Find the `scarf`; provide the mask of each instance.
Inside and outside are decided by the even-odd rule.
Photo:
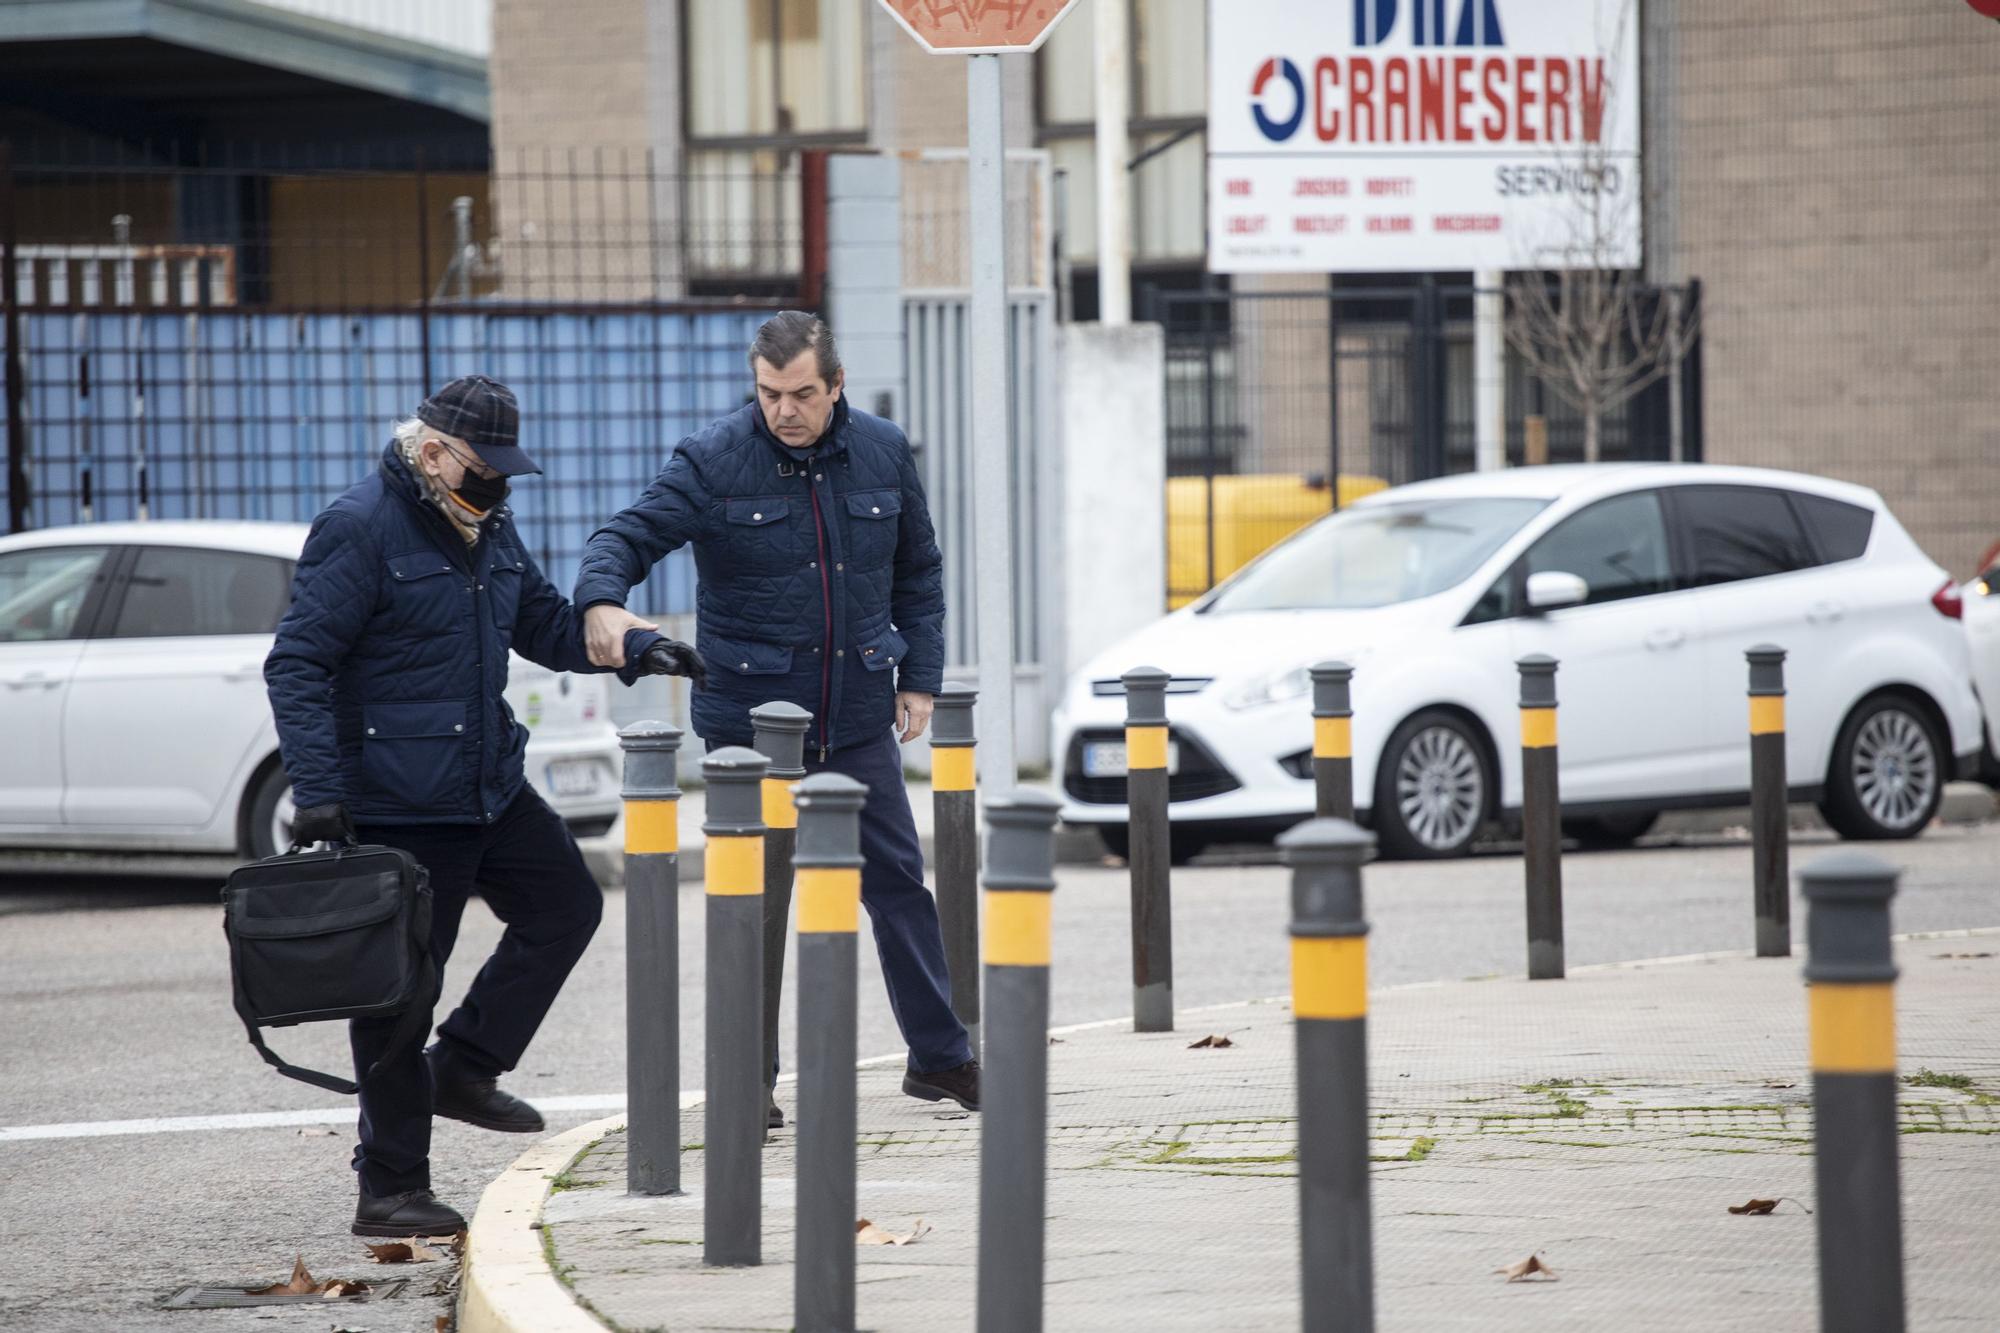
[[[428,500],[442,513],[469,546],[477,542],[485,516],[475,514],[454,498],[441,479],[427,472],[420,463],[421,441],[404,442],[402,449],[403,460],[423,486]]]

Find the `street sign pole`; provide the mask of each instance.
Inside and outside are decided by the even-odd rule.
[[[979,785],[988,792],[1010,792],[1017,782],[1013,632],[1012,523],[1013,505],[1007,319],[1003,98],[1000,59],[996,53],[967,55],[970,410],[972,458],[979,679]]]

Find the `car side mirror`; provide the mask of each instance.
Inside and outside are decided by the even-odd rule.
[[[1562,571],[1545,571],[1531,574],[1528,578],[1526,588],[1526,600],[1530,612],[1537,613],[1583,604],[1588,598],[1588,585],[1582,577]]]

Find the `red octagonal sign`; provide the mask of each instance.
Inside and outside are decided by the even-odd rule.
[[[914,38],[933,54],[1017,53],[1035,50],[1077,0],[879,0]]]
[[[1989,18],[2000,19],[2000,0],[1968,0],[1972,8],[1978,13]]]

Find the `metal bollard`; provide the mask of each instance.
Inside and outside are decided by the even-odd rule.
[[[1522,807],[1529,979],[1559,979],[1565,976],[1561,859],[1561,824],[1558,764],[1555,679],[1558,663],[1553,657],[1537,654],[1519,659],[1523,798]]]
[[[707,786],[706,853],[706,1025],[704,1127],[704,1263],[713,1266],[753,1266],[761,1263],[761,1160],[766,1131],[766,1094],[760,1062],[762,1047],[761,945],[764,824],[761,818],[761,785],[767,769],[766,757],[740,746],[710,752],[702,767]]]
[[[1143,667],[1126,672],[1121,679],[1126,693],[1127,794],[1135,1032],[1171,1032],[1174,1026],[1170,877],[1171,843],[1169,812],[1169,736],[1164,699],[1170,676],[1159,668]]]
[[[768,1101],[776,1080],[783,972],[793,888],[793,859],[796,842],[796,815],[793,808],[792,785],[805,778],[804,756],[805,736],[813,721],[809,711],[788,702],[769,702],[751,710],[755,751],[768,759],[770,765],[762,784],[762,807],[765,830],[763,881],[763,1073]]]
[[[1051,796],[1035,791],[1015,791],[987,805],[989,833],[985,870],[985,986],[987,1022],[980,1161],[980,1194],[976,1326],[983,1333],[1038,1333],[1043,1324],[1043,1296],[1049,986],[1055,824],[1061,804]]]
[[[1753,855],[1753,894],[1756,952],[1759,957],[1784,957],[1790,955],[1788,786],[1785,725],[1784,649],[1766,644],[1747,649],[1749,710]]]
[[[1354,669],[1345,662],[1329,661],[1312,666],[1314,736],[1312,769],[1315,783],[1316,817],[1354,820],[1350,684]]]
[[[641,721],[622,729],[619,739],[624,758],[626,964],[627,1182],[630,1194],[670,1195],[680,1191],[680,1127],[679,1086],[680,1046],[678,894],[679,866],[677,759],[683,733],[665,722]]]
[[[1814,1081],[1815,1163],[1821,1326],[1824,1333],[1900,1333],[1905,1327],[1899,1176],[1895,1023],[1890,908],[1899,875],[1895,868],[1866,854],[1840,851],[1817,860],[1800,875],[1808,909],[1806,978],[1809,984],[1809,1049]]]
[[[794,1292],[794,1326],[802,1333],[852,1333],[855,1327],[856,1109],[857,935],[860,907],[859,814],[866,800],[866,786],[843,775],[821,772],[797,786],[798,985],[812,1003],[797,1006],[799,1063]]]
[[[1318,819],[1294,828],[1278,839],[1284,860],[1293,874],[1292,985],[1298,1088],[1302,1326],[1306,1333],[1371,1333],[1374,1326],[1366,1032],[1367,952],[1360,866],[1371,857],[1375,839],[1346,820]]]
[[[978,692],[960,683],[947,683],[936,698],[932,734],[932,780],[934,809],[936,897],[950,980],[952,1011],[965,1026],[976,1057],[980,1047],[977,800],[975,770],[976,742],[974,709]]]

